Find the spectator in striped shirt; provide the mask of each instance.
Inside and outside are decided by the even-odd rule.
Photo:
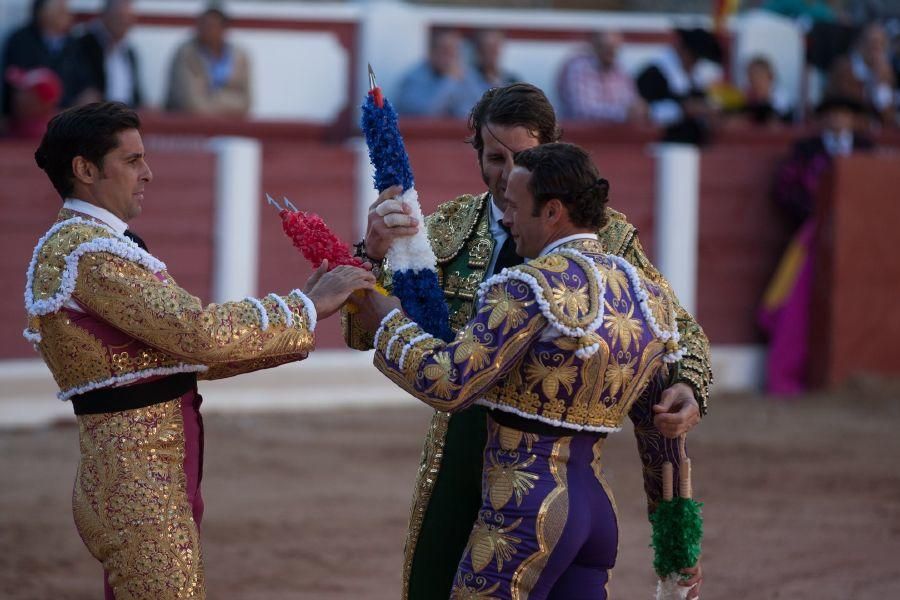
[[[593,35],[590,49],[569,59],[563,66],[558,79],[558,92],[561,104],[560,111],[563,118],[600,121],[620,123],[641,118],[645,113],[645,105],[638,94],[634,80],[618,65],[617,57],[622,41],[622,35],[613,31],[599,31]]]

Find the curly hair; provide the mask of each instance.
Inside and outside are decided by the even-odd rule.
[[[579,227],[599,229],[605,222],[610,183],[600,176],[588,153],[577,145],[565,143],[551,143],[538,146],[516,153],[513,160],[515,165],[528,170],[531,174],[527,187],[534,198],[533,216],[537,216],[544,205],[552,199],[559,199],[567,209],[572,223]]]

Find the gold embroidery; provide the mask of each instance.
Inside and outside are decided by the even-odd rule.
[[[631,345],[632,341],[638,342],[643,331],[643,326],[640,320],[633,318],[634,310],[634,304],[629,304],[627,314],[623,314],[607,302],[608,313],[603,317],[604,328],[608,330],[613,346],[618,341],[623,351],[627,352]]]
[[[478,573],[495,561],[498,574],[502,569],[504,562],[508,562],[517,551],[515,545],[521,543],[522,539],[511,534],[521,523],[523,518],[518,518],[511,525],[503,526],[503,516],[497,512],[492,519],[490,511],[482,511],[472,531],[464,554],[470,552],[473,571]],[[485,517],[494,522],[490,523],[486,522]]]
[[[530,390],[539,382],[543,393],[548,399],[556,399],[561,384],[564,388],[570,396],[573,392],[573,387],[578,375],[578,369],[573,364],[575,354],[557,354],[541,353],[536,355],[532,353],[532,359],[525,367],[526,380]],[[545,360],[561,363],[556,365],[545,365],[542,361],[542,356]]]
[[[454,391],[458,390],[460,386],[451,382],[452,374],[454,370],[450,356],[447,352],[440,352],[435,355],[434,362],[426,366],[424,370],[424,376],[429,380],[434,382],[432,386],[426,390],[426,393],[434,393],[437,397],[448,400],[452,397]]]
[[[450,600],[499,600],[499,598],[492,595],[500,586],[500,582],[496,582],[492,587],[486,589],[487,583],[487,579],[482,576],[477,576],[471,573],[467,573],[461,577],[458,575],[451,593]]]
[[[490,465],[485,467],[485,472],[491,505],[495,511],[501,510],[515,494],[517,506],[521,506],[522,500],[534,486],[534,482],[539,479],[539,475],[525,471],[529,467],[535,462],[537,456],[533,455],[523,461],[515,460],[511,463],[499,462],[496,451],[489,453]]]
[[[479,313],[491,312],[488,318],[488,328],[493,330],[504,324],[502,333],[505,334],[522,324],[527,316],[525,308],[531,305],[534,301],[521,302],[510,297],[506,286],[494,285],[489,290],[485,297],[485,306],[480,309]]]
[[[490,363],[490,355],[494,350],[494,348],[483,344],[478,341],[475,336],[474,328],[468,328],[457,341],[457,346],[454,352],[454,362],[457,364],[466,363],[464,374],[482,369]]]
[[[450,414],[445,412],[436,411],[432,417],[424,443],[411,505],[407,537],[404,548],[404,558],[402,578],[402,597],[407,599],[413,559],[415,555],[416,546],[425,516],[441,466],[447,429],[449,424]]]
[[[439,263],[445,263],[456,256],[470,237],[478,221],[478,218],[487,205],[488,193],[476,196],[466,195],[440,205],[436,211],[426,219],[427,234]]]
[[[524,560],[514,573],[511,582],[511,600],[527,600],[545,566],[562,535],[568,517],[569,507],[567,472],[571,437],[564,437],[555,442],[549,460],[550,471],[557,485],[547,496],[542,503],[538,513],[535,529],[539,550]]]
[[[88,549],[103,565],[118,599],[176,599],[205,597],[203,571],[198,531],[187,495],[184,469],[185,445],[180,399],[141,409],[98,415],[83,415],[78,418],[81,456],[73,497],[73,506],[76,526]]]

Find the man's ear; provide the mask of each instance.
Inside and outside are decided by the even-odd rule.
[[[551,224],[556,224],[562,219],[564,210],[562,202],[557,198],[553,198],[544,205],[544,215]]]
[[[75,179],[81,183],[89,185],[95,182],[99,171],[96,165],[79,155],[72,159],[72,169]]]

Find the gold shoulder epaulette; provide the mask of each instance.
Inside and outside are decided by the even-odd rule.
[[[476,225],[488,198],[488,192],[477,195],[466,194],[440,205],[435,212],[426,218],[426,225],[427,235],[439,263],[445,263],[451,260],[460,252]]]
[[[637,229],[632,224],[628,222],[625,215],[609,207],[606,208],[607,217],[607,222],[597,233],[599,239],[605,252],[611,254],[622,256],[634,237],[637,233]]]

